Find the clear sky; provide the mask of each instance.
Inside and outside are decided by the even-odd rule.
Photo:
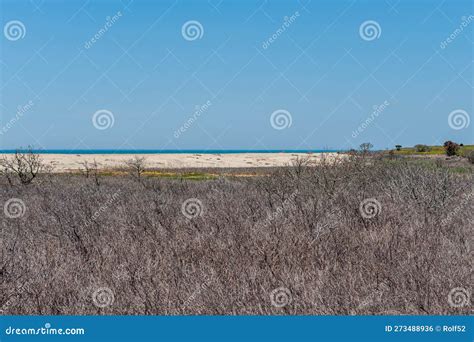
[[[473,101],[473,51],[474,13],[472,0],[275,1],[221,0],[183,1],[115,1],[1,0],[1,49],[0,148],[33,147],[51,149],[343,149],[358,147],[361,142],[372,142],[377,149],[391,148],[395,145],[440,144],[449,139],[465,144],[474,142]]]

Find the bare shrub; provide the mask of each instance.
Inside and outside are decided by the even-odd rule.
[[[10,157],[4,157],[0,160],[0,164],[4,171],[4,173],[11,184],[12,182],[11,175],[15,175],[19,179],[22,184],[26,185],[31,183],[41,171],[45,169],[45,166],[42,161],[40,155],[33,152],[31,148],[30,148],[25,152],[18,150]]]
[[[134,156],[134,157],[126,162],[126,165],[129,170],[130,175],[135,179],[139,181],[141,180],[142,175],[146,168],[146,159],[147,158],[143,157]]]
[[[90,163],[86,160],[80,163],[82,167],[81,171],[84,175],[87,178],[91,177],[94,179],[96,186],[100,186],[99,170],[99,166],[96,160],[94,159],[92,163]]]
[[[91,163],[90,163],[86,160],[85,160],[80,163],[80,164],[82,167],[80,171],[87,179],[93,172],[94,168],[97,169],[97,164],[95,160],[94,161],[95,165]]]

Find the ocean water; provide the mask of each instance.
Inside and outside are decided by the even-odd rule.
[[[250,153],[312,153],[335,152],[343,152],[339,150],[198,150],[200,149],[192,150],[168,150],[148,149],[124,150],[102,149],[78,149],[74,150],[62,149],[40,149],[32,151],[36,153],[49,154],[227,154]],[[0,153],[5,154],[15,153],[16,150],[9,149],[1,150],[0,148]],[[27,150],[20,150],[21,152],[25,152]]]

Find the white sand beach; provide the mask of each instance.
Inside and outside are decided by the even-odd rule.
[[[331,153],[235,153],[233,154],[123,154],[41,154],[41,157],[45,164],[53,166],[53,172],[61,172],[76,171],[82,168],[81,164],[85,161],[89,162],[97,161],[100,169],[113,169],[123,167],[126,161],[131,159],[135,156],[144,157],[146,161],[147,168],[154,168],[158,169],[165,168],[169,169],[194,168],[239,168],[270,167],[283,166],[288,165],[297,158],[308,158],[316,162],[322,158],[327,158],[331,160],[343,157],[343,154]],[[7,154],[0,154],[0,158],[7,156]]]

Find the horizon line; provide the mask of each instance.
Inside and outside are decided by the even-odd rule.
[[[25,152],[32,151],[33,153],[44,154],[149,154],[173,154],[171,153],[180,154],[192,153],[194,154],[198,153],[202,154],[237,153],[332,153],[349,151],[349,149],[35,149],[22,148],[18,149],[0,149],[0,154],[11,154],[17,152]]]

